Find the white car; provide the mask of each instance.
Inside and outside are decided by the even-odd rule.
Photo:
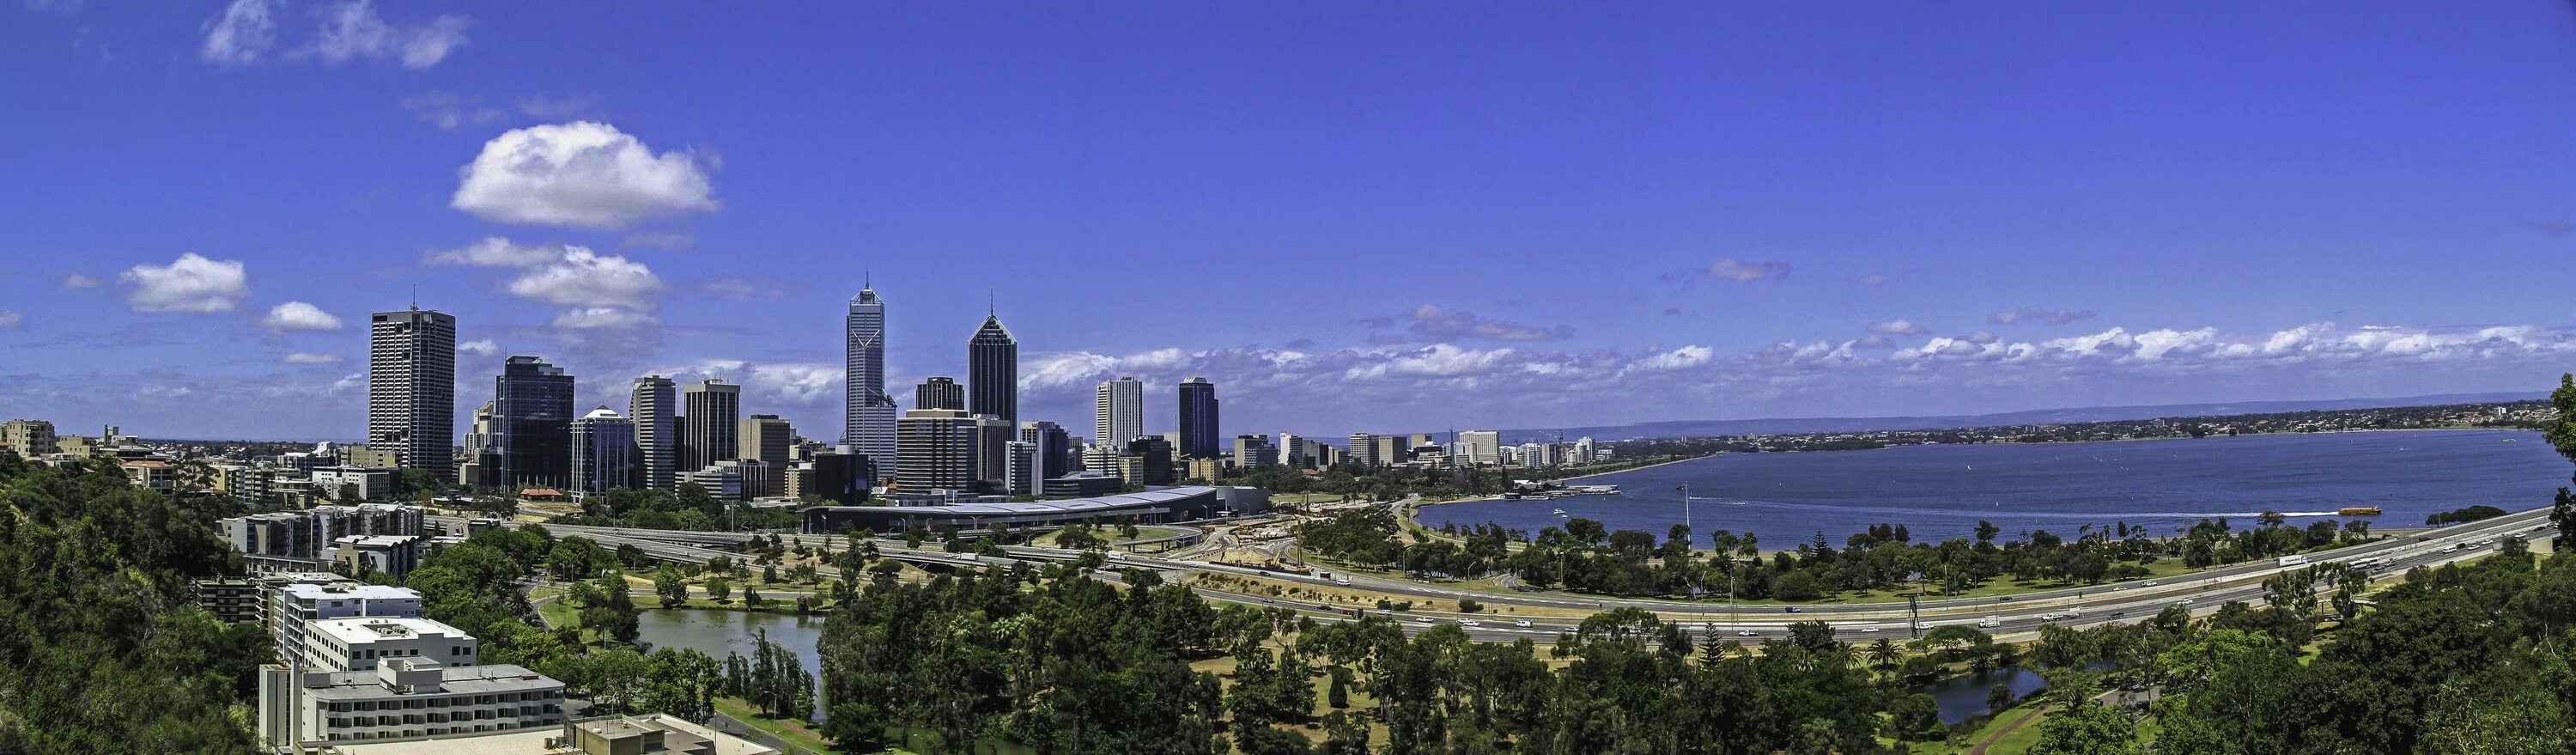
[[[2159,582],[2153,581],[2149,581],[2142,584],[2143,587],[2155,587],[2159,586]]]
[[[2044,613],[2038,617],[2042,622],[2056,621],[2065,617],[2057,613]]]
[[[2180,600],[2176,605],[2188,606],[2193,604],[2194,600],[2187,597]]]
[[[1415,619],[1416,623],[1427,624],[1432,623],[1433,619],[1428,616],[1416,616]]]
[[[1864,633],[1876,633],[1882,630],[1876,626],[1864,626],[1858,630]]]
[[[1515,626],[1521,628],[1529,628],[1533,626],[1532,621],[1527,619],[1520,619],[1515,622]]]
[[[1481,622],[1473,619],[1466,619],[1459,622],[1462,627],[1474,628],[1481,626]]]
[[[1935,628],[1934,624],[1930,622],[1919,622],[1914,625],[1914,629],[1923,630],[1930,630]]]
[[[1737,630],[1736,635],[1740,637],[1753,637],[1757,636],[1757,633],[1749,629]]]
[[[980,560],[976,553],[958,553],[951,556],[953,560],[964,562],[972,562]]]

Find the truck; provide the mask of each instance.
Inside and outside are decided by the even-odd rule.
[[[2309,558],[2301,554],[2279,557],[2278,564],[2282,567],[2293,567],[2306,565],[2310,563]]]
[[[1987,615],[1977,623],[1980,628],[1995,628],[2001,626],[2001,618],[1997,615]]]

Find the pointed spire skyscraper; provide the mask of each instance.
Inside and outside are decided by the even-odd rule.
[[[1017,341],[995,315],[988,310],[988,316],[969,341],[969,411],[974,414],[988,415],[1017,424]]]
[[[849,301],[845,320],[845,424],[843,443],[868,456],[880,473],[896,469],[896,430],[898,409],[886,390],[885,341],[885,306],[870,283]]]

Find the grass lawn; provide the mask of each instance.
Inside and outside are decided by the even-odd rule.
[[[713,702],[716,711],[795,746],[817,753],[836,752],[820,734],[799,721],[770,719],[759,716],[755,709],[746,702],[736,698],[718,698]],[[900,750],[893,750],[889,752],[907,752]]]

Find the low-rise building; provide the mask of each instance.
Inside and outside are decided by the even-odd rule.
[[[426,658],[451,667],[474,667],[479,656],[479,641],[456,628],[432,619],[416,617],[363,617],[311,621],[306,624],[302,642],[293,656],[281,656],[281,660],[310,671],[364,671],[374,669],[381,660],[400,658]]]
[[[316,495],[332,500],[350,502],[383,499],[391,494],[397,470],[390,468],[382,468],[343,465],[315,468],[310,474]]]
[[[271,593],[269,624],[278,657],[290,659],[299,657],[307,640],[308,624],[319,621],[363,617],[408,618],[420,616],[422,598],[418,592],[409,588],[358,584],[325,573],[320,575],[334,581],[306,581],[281,585]]]
[[[0,448],[12,451],[23,460],[35,460],[58,452],[59,448],[55,431],[51,422],[45,420],[13,419],[0,423]]]
[[[175,491],[177,487],[177,468],[168,461],[160,459],[133,459],[120,462],[120,467],[135,487],[167,494]]]
[[[371,572],[384,574],[397,578],[407,577],[418,565],[422,557],[425,538],[419,535],[351,535],[334,540],[334,561],[353,573],[360,574]]]
[[[562,725],[564,683],[515,665],[451,667],[426,658],[396,658],[365,671],[299,672],[279,663],[261,666],[258,728],[262,741],[272,748],[302,748],[337,744],[459,737]]]
[[[267,602],[264,597],[265,590],[272,589],[261,580],[242,578],[195,580],[192,586],[197,605],[228,624],[263,622],[267,609]]]
[[[307,510],[263,513],[219,520],[218,527],[229,543],[246,557],[255,571],[311,572],[325,570],[337,554],[333,549],[343,537],[388,535],[408,536],[421,534],[423,511],[418,507],[393,504],[363,504],[352,506],[318,506]]]

